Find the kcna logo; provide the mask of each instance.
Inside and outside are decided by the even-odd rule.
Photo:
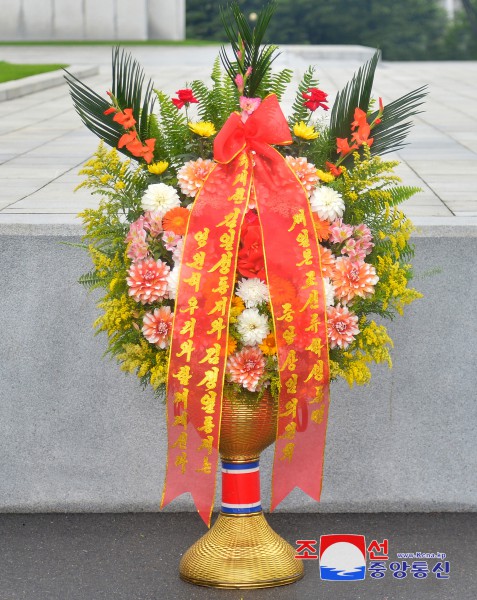
[[[320,566],[320,576],[322,580],[342,581],[347,580],[353,581],[365,579],[366,561],[366,550],[365,537],[362,535],[354,535],[350,534],[344,535],[333,534],[320,536],[319,558]]]

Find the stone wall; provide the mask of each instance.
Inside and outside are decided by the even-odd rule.
[[[95,293],[89,295],[76,282],[79,275],[89,269],[89,259],[82,250],[59,243],[79,239],[74,236],[57,236],[37,225],[19,234],[5,226],[0,232],[0,279],[2,283],[0,323],[0,512],[73,511],[158,511],[163,483],[166,449],[163,405],[148,391],[142,391],[134,376],[123,374],[113,361],[101,358],[106,346],[103,336],[94,337],[91,325],[96,316]],[[312,502],[296,490],[279,508],[290,511],[404,511],[473,510],[477,509],[475,424],[477,379],[475,365],[477,330],[475,261],[477,237],[461,237],[450,227],[446,236],[416,237],[415,286],[426,295],[388,327],[395,343],[393,370],[376,366],[370,386],[351,390],[344,384],[333,384],[325,461],[322,503]],[[272,449],[263,454],[263,500],[268,507]],[[194,510],[187,496],[174,502],[170,510]]]
[[[0,37],[1,41],[16,40],[145,40],[149,39],[178,40],[185,38],[185,0],[103,0],[99,2],[95,0],[18,0],[14,2],[10,0],[0,0]]]

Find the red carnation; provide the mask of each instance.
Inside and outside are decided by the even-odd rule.
[[[190,103],[198,103],[199,101],[194,97],[192,89],[185,89],[179,90],[175,93],[178,95],[178,98],[173,98],[172,101],[177,108],[177,109],[181,109],[184,105],[189,106]]]
[[[309,88],[306,92],[302,92],[302,97],[306,100],[303,105],[312,111],[314,111],[321,106],[324,110],[328,110],[329,108],[325,103],[327,99],[328,94],[317,88]]]

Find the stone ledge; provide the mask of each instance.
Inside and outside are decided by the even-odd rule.
[[[65,84],[64,74],[64,70],[58,70],[6,82],[0,84],[0,102],[17,98],[44,90]],[[73,65],[68,67],[68,71],[78,78],[83,78],[93,76],[99,73],[99,66],[89,66]]]

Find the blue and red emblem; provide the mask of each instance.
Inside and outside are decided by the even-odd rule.
[[[222,503],[221,512],[229,514],[247,514],[261,511],[260,488],[259,461],[242,463],[222,462]]]

